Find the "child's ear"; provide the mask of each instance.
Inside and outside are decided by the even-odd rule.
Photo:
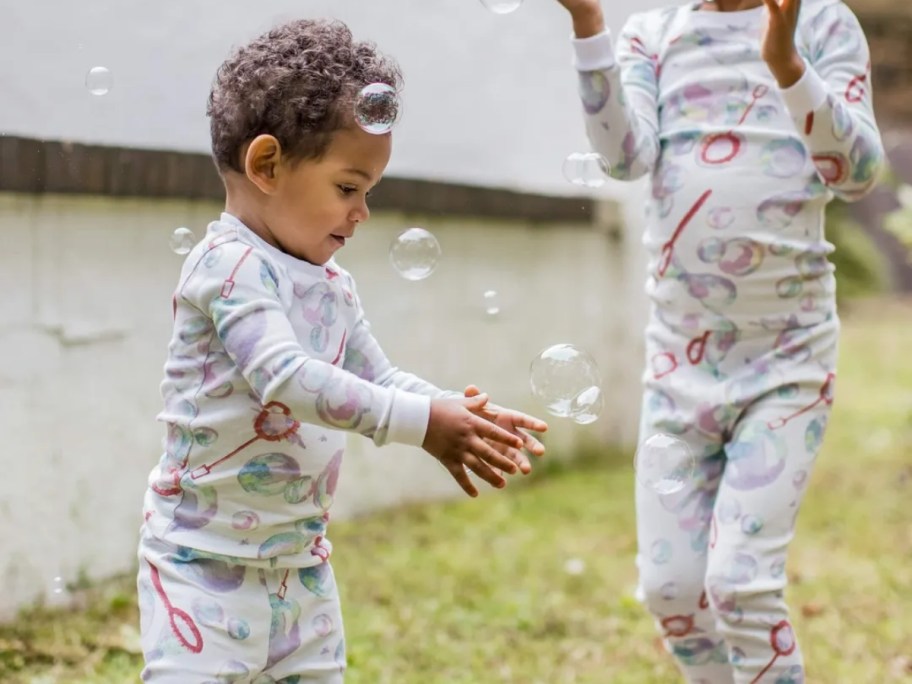
[[[277,178],[282,156],[281,145],[274,136],[262,134],[253,139],[249,144],[246,151],[244,162],[245,175],[263,192],[267,194],[274,192],[277,185]]]

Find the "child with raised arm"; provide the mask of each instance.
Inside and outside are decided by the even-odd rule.
[[[395,443],[420,446],[441,462],[469,495],[477,495],[468,470],[497,488],[506,484],[502,473],[530,472],[524,449],[540,456],[544,447],[524,430],[545,431],[544,422],[491,404],[471,385],[464,396],[447,393],[391,365],[370,330],[352,277],[332,259],[368,217],[367,194],[380,179],[390,157],[391,134],[373,135],[354,125],[354,100],[361,88],[377,81],[399,88],[398,68],[368,43],[356,42],[340,22],[295,21],[271,30],[233,53],[218,70],[209,100],[213,154],[227,191],[226,210],[187,256],[173,300],[174,327],[162,387],[167,435],[165,454],[149,476],[140,546],[138,583],[145,664],[141,679],[159,684],[341,682],[345,665],[343,628],[338,594],[329,560],[332,548],[326,534],[347,432],[362,434],[380,445]]]
[[[630,16],[615,44],[604,23],[599,0],[558,0],[571,13],[580,90],[589,139],[619,180],[652,178],[644,241],[649,258],[646,288],[650,301],[640,443],[658,433],[671,433],[687,443],[696,457],[696,472],[683,491],[664,495],[638,484],[636,494],[641,595],[687,680],[695,684],[804,683],[804,666],[784,600],[786,559],[796,519],[825,430],[834,394],[839,328],[830,244],[824,234],[824,206],[834,197],[857,200],[872,187],[883,162],[882,145],[872,110],[869,54],[866,38],[855,16],[841,0],[694,0]]]

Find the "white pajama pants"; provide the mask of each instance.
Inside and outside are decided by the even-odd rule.
[[[163,542],[144,532],[140,545],[138,583],[141,623],[141,637],[145,663],[141,680],[158,684],[341,684],[345,667],[345,647],[339,598],[330,562],[302,569],[265,569],[231,562]]]
[[[706,331],[696,336],[683,335],[654,320],[646,330],[647,363],[640,443],[655,433],[673,434],[687,443],[695,456],[695,474],[682,491],[664,495],[637,483],[639,594],[657,623],[667,646],[690,684],[801,684],[805,681],[804,666],[783,596],[786,585],[785,565],[797,515],[825,431],[833,397],[839,324],[835,317],[824,324],[775,332]]]

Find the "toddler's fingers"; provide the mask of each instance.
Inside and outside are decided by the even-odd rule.
[[[459,485],[466,493],[470,497],[477,497],[478,493],[477,489],[471,481],[466,470],[460,462],[459,464],[448,465],[447,469]]]
[[[476,434],[481,437],[489,439],[493,441],[501,443],[507,446],[519,449],[523,447],[523,442],[522,438],[490,422],[476,417],[475,428]]]
[[[477,438],[470,443],[470,451],[476,458],[508,474],[515,474],[517,471],[517,465],[514,460],[509,454],[509,448],[503,452],[499,451],[486,441],[480,438]]]
[[[504,455],[516,464],[522,474],[529,474],[532,469],[531,463],[525,452],[521,449],[506,446],[496,442],[489,442],[490,445],[499,453]],[[545,447],[536,440],[523,431],[519,430],[514,432],[524,440],[524,448],[533,450],[534,455],[539,456],[543,453]]]
[[[472,458],[470,457],[465,459],[465,467],[470,470],[483,480],[492,486],[499,489],[506,486],[506,480],[501,473],[494,470],[486,463],[479,458]]]
[[[467,398],[464,405],[466,409],[474,413],[481,411],[487,403],[489,398],[487,394],[482,393],[472,397]]]
[[[532,454],[536,456],[542,456],[545,452],[545,446],[540,441],[530,434],[520,431],[524,441],[524,448],[528,450]]]
[[[517,413],[514,419],[514,423],[516,427],[524,428],[538,432],[545,432],[549,429],[547,423],[542,420],[526,414],[521,413]]]
[[[470,398],[477,396],[482,393],[477,386],[469,384],[465,389],[464,392],[465,397]]]
[[[518,467],[521,473],[525,475],[529,474],[532,470],[531,464],[527,456],[521,450],[510,450],[509,456]]]

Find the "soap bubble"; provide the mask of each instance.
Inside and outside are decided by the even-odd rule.
[[[568,156],[563,164],[563,174],[568,181],[574,185],[592,189],[599,188],[605,185],[609,177],[610,166],[604,157],[596,153],[573,153]]]
[[[481,0],[482,5],[495,14],[508,14],[517,10],[522,4],[522,0]]]
[[[56,573],[49,581],[46,593],[48,606],[57,607],[61,607],[67,604],[69,597],[69,590],[62,573]]]
[[[637,479],[646,487],[662,495],[675,493],[682,490],[693,476],[695,467],[694,457],[688,445],[683,441],[671,435],[659,433],[651,436],[640,446],[635,456],[635,468]]]
[[[489,317],[496,317],[500,312],[500,305],[498,301],[498,293],[494,290],[486,290],[483,295],[485,312]]]
[[[110,72],[106,67],[101,66],[97,66],[90,69],[86,75],[85,80],[85,86],[92,95],[99,96],[105,95],[109,92],[113,85],[113,78]]]
[[[534,396],[544,403],[547,411],[553,415],[560,417],[574,417],[575,411],[586,411],[593,408],[592,400],[597,402],[600,392],[593,392],[593,388],[597,389],[601,384],[596,363],[588,353],[570,344],[557,344],[542,351],[533,361],[530,367],[530,385]]]
[[[191,251],[196,242],[195,236],[191,230],[185,227],[180,227],[174,231],[170,239],[170,246],[173,252],[179,255],[185,255]]]
[[[585,572],[586,566],[585,561],[579,558],[570,558],[565,561],[564,570],[568,575],[575,576],[581,575]]]
[[[415,281],[428,277],[435,269],[441,257],[441,248],[436,238],[427,230],[417,227],[412,227],[399,234],[390,246],[389,255],[390,261],[394,269],[405,279]]]
[[[387,133],[392,129],[399,117],[401,108],[398,95],[395,89],[386,83],[373,83],[360,90],[355,102],[355,121],[364,131],[376,135],[381,135]]]

